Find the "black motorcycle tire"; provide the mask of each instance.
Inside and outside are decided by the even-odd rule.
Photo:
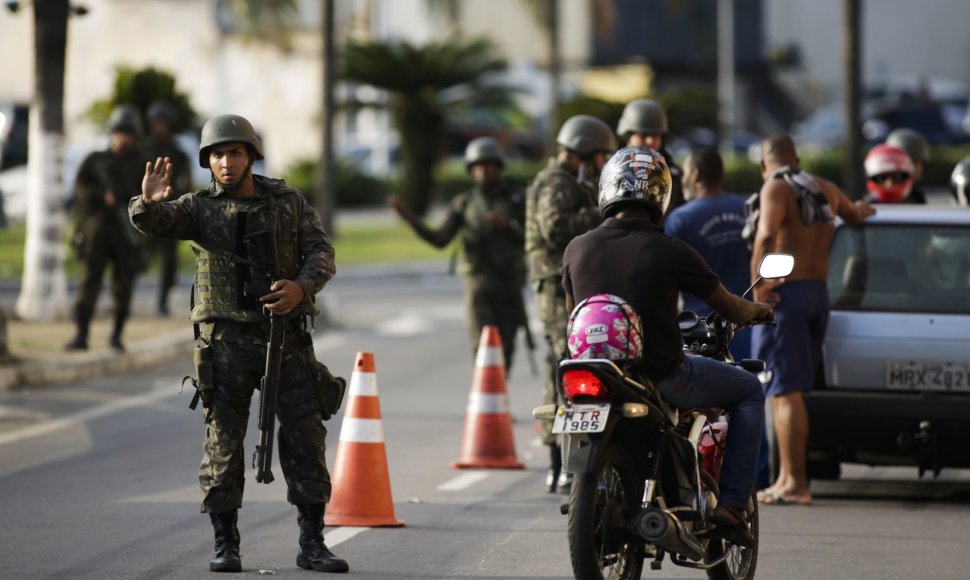
[[[568,538],[570,557],[575,577],[580,580],[601,580],[605,579],[632,580],[640,577],[644,560],[644,542],[621,529],[621,522],[639,512],[643,489],[643,479],[637,477],[632,458],[621,446],[613,444],[608,448],[598,466],[592,473],[576,474],[570,491],[568,518]]]
[[[705,562],[711,562],[721,557],[726,551],[730,552],[729,558],[722,564],[707,571],[709,580],[751,580],[755,576],[759,547],[759,516],[757,496],[753,492],[749,499],[747,512],[749,520],[750,530],[754,538],[754,544],[752,548],[747,548],[731,544],[725,540],[712,540],[708,545],[705,557]]]

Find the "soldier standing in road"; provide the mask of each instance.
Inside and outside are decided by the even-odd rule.
[[[173,166],[172,184],[174,192],[183,193],[189,191],[191,184],[188,155],[174,141],[174,129],[178,123],[178,112],[172,103],[167,101],[155,101],[148,107],[147,114],[149,135],[142,146],[142,153],[145,160],[153,161],[158,158],[170,158]],[[161,316],[169,316],[168,298],[171,288],[175,285],[177,273],[177,254],[178,240],[157,238],[150,238],[149,243],[153,252],[159,254],[161,261],[157,313]]]
[[[463,258],[462,272],[465,279],[466,315],[473,358],[477,349],[483,326],[493,325],[498,327],[503,347],[506,371],[510,368],[514,357],[516,335],[519,327],[527,324],[522,294],[526,271],[524,252],[525,199],[522,193],[514,190],[500,179],[505,163],[505,154],[499,142],[489,136],[472,140],[466,147],[465,156],[466,167],[476,183],[474,188],[455,197],[449,206],[445,219],[437,229],[430,229],[394,195],[389,200],[392,207],[412,228],[416,234],[436,247],[443,248],[461,231]]]
[[[544,393],[544,404],[556,403],[555,379],[557,362],[566,349],[566,328],[569,314],[565,309],[565,293],[561,284],[562,257],[566,246],[573,238],[597,226],[601,220],[597,204],[597,180],[600,171],[616,148],[615,136],[609,126],[599,119],[586,115],[577,115],[567,119],[556,136],[560,151],[536,177],[527,191],[526,230],[526,252],[529,262],[536,305],[550,351]],[[546,481],[547,491],[568,493],[572,474],[561,473],[561,452],[550,421],[543,421],[540,438],[550,449],[550,468]]]
[[[112,272],[112,290],[114,317],[110,346],[117,351],[123,351],[122,334],[129,314],[135,278],[144,265],[142,236],[131,227],[126,214],[127,201],[139,195],[142,170],[142,160],[136,149],[136,141],[142,129],[140,112],[133,105],[118,105],[109,119],[110,142],[107,150],[92,153],[82,162],[74,186],[75,247],[81,271],[74,311],[77,335],[65,346],[69,350],[84,350],[88,348],[88,333],[100,292],[104,270],[110,265]]]
[[[646,147],[662,154],[666,161],[672,178],[672,188],[670,201],[667,211],[668,213],[685,203],[682,185],[682,169],[675,163],[673,156],[665,146],[665,136],[669,131],[667,115],[662,105],[652,99],[637,99],[627,104],[623,111],[617,127],[617,132],[626,147]]]
[[[172,170],[171,160],[157,160],[145,169],[142,193],[129,207],[130,219],[142,232],[159,237],[192,240],[198,258],[192,318],[200,335],[195,354],[199,395],[204,405],[205,434],[199,479],[204,495],[200,511],[209,514],[215,533],[215,556],[210,563],[211,571],[236,572],[241,570],[237,516],[243,497],[245,458],[243,443],[248,422],[251,397],[264,372],[269,324],[265,311],[287,317],[278,394],[279,458],[288,489],[287,500],[297,506],[300,532],[297,565],[302,568],[328,572],[348,572],[347,562],[334,555],[323,542],[324,512],[332,491],[325,455],[326,429],[322,420],[330,415],[317,361],[312,354],[312,339],[306,331],[306,317],[319,314],[313,298],[335,274],[333,246],[314,211],[299,191],[278,180],[252,174],[252,164],[263,157],[261,142],[247,119],[236,115],[221,115],[208,121],[202,131],[198,163],[214,173],[210,188],[176,198],[170,185]],[[278,262],[278,274],[271,283],[265,282],[267,260]]]

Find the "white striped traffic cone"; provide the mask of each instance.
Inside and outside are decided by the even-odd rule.
[[[343,420],[333,473],[333,487],[332,496],[326,511],[326,524],[336,526],[393,527],[405,525],[395,518],[388,471],[373,353],[358,352],[350,384],[350,400]]]
[[[451,464],[455,468],[491,468],[522,469],[524,465],[516,460],[512,427],[507,395],[503,351],[497,326],[488,325],[483,328],[477,355],[472,387],[468,402],[465,425],[459,458]]]

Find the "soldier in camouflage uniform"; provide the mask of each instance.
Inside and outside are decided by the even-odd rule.
[[[482,137],[469,142],[465,152],[466,169],[473,175],[476,185],[472,190],[461,193],[452,200],[444,220],[437,229],[429,228],[395,196],[390,197],[390,204],[421,238],[438,248],[444,248],[461,230],[463,255],[462,273],[465,279],[466,310],[471,348],[474,359],[484,325],[498,326],[503,347],[506,370],[510,369],[514,355],[516,334],[520,326],[527,324],[522,294],[526,273],[523,247],[524,241],[525,201],[523,193],[514,190],[500,179],[506,156],[501,146],[494,138]]]
[[[81,271],[74,311],[77,335],[65,346],[69,350],[84,350],[88,348],[89,327],[95,311],[105,269],[111,266],[114,321],[109,346],[123,352],[122,333],[129,314],[135,278],[143,266],[143,237],[131,227],[126,212],[128,200],[139,195],[143,169],[142,160],[136,149],[136,141],[142,129],[140,112],[132,105],[118,105],[109,119],[110,141],[108,150],[91,153],[82,163],[75,181],[73,211],[75,222],[75,246]]]
[[[331,572],[347,572],[348,564],[333,554],[323,542],[324,512],[332,491],[325,455],[325,429],[318,383],[313,378],[316,363],[309,334],[305,332],[305,317],[319,314],[313,298],[335,274],[333,246],[314,211],[301,193],[281,181],[252,174],[252,163],[263,158],[261,142],[248,121],[237,115],[222,115],[207,122],[202,131],[198,163],[214,172],[210,188],[176,198],[170,185],[172,166],[169,159],[160,159],[146,168],[141,196],[132,201],[129,210],[131,222],[147,235],[192,241],[198,258],[192,318],[201,330],[196,350],[197,387],[204,406],[205,435],[199,481],[205,495],[200,511],[209,513],[214,529],[216,554],[210,563],[210,571],[240,571],[237,512],[242,502],[245,465],[244,442],[252,394],[264,372],[269,322],[264,310],[287,317],[278,399],[279,459],[288,489],[287,500],[297,506],[300,535],[297,563],[300,568]],[[270,286],[259,269],[274,244],[279,274]]]
[[[172,183],[174,192],[183,193],[189,191],[191,184],[191,177],[189,167],[189,158],[174,140],[174,129],[178,123],[178,112],[172,103],[165,101],[155,101],[148,107],[147,114],[149,134],[141,146],[142,155],[145,160],[152,161],[158,158],[170,158],[173,166]],[[177,272],[177,256],[178,240],[158,238],[150,238],[149,245],[153,254],[157,254],[161,261],[157,311],[160,316],[168,316],[169,312],[168,298],[171,288],[175,285]]]
[[[527,192],[526,250],[538,312],[549,348],[549,367],[544,389],[544,404],[556,403],[555,374],[559,358],[566,350],[566,328],[569,314],[565,308],[565,293],[561,284],[562,257],[566,245],[575,237],[597,226],[601,220],[597,202],[597,176],[617,144],[611,128],[599,119],[585,115],[576,115],[567,120],[558,133],[559,152],[536,177]],[[547,491],[568,493],[572,475],[561,473],[561,455],[557,439],[551,432],[551,420],[542,423],[541,438],[550,448],[551,467],[546,480]]]
[[[663,106],[654,100],[646,99],[638,99],[626,104],[618,123],[617,132],[626,147],[646,147],[662,154],[669,168],[672,180],[672,187],[670,200],[667,210],[667,214],[685,203],[682,185],[683,171],[676,163],[672,155],[665,145],[665,139],[669,129],[667,116]]]

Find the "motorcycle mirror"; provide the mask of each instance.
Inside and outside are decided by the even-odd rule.
[[[791,254],[777,253],[769,253],[764,256],[759,267],[759,276],[763,279],[770,279],[781,278],[790,275],[793,270],[794,264],[794,258]]]
[[[763,257],[759,267],[759,277],[744,293],[741,297],[746,297],[759,282],[764,279],[773,279],[782,278],[789,275],[793,271],[794,265],[794,258],[791,254],[781,253],[768,253]]]

